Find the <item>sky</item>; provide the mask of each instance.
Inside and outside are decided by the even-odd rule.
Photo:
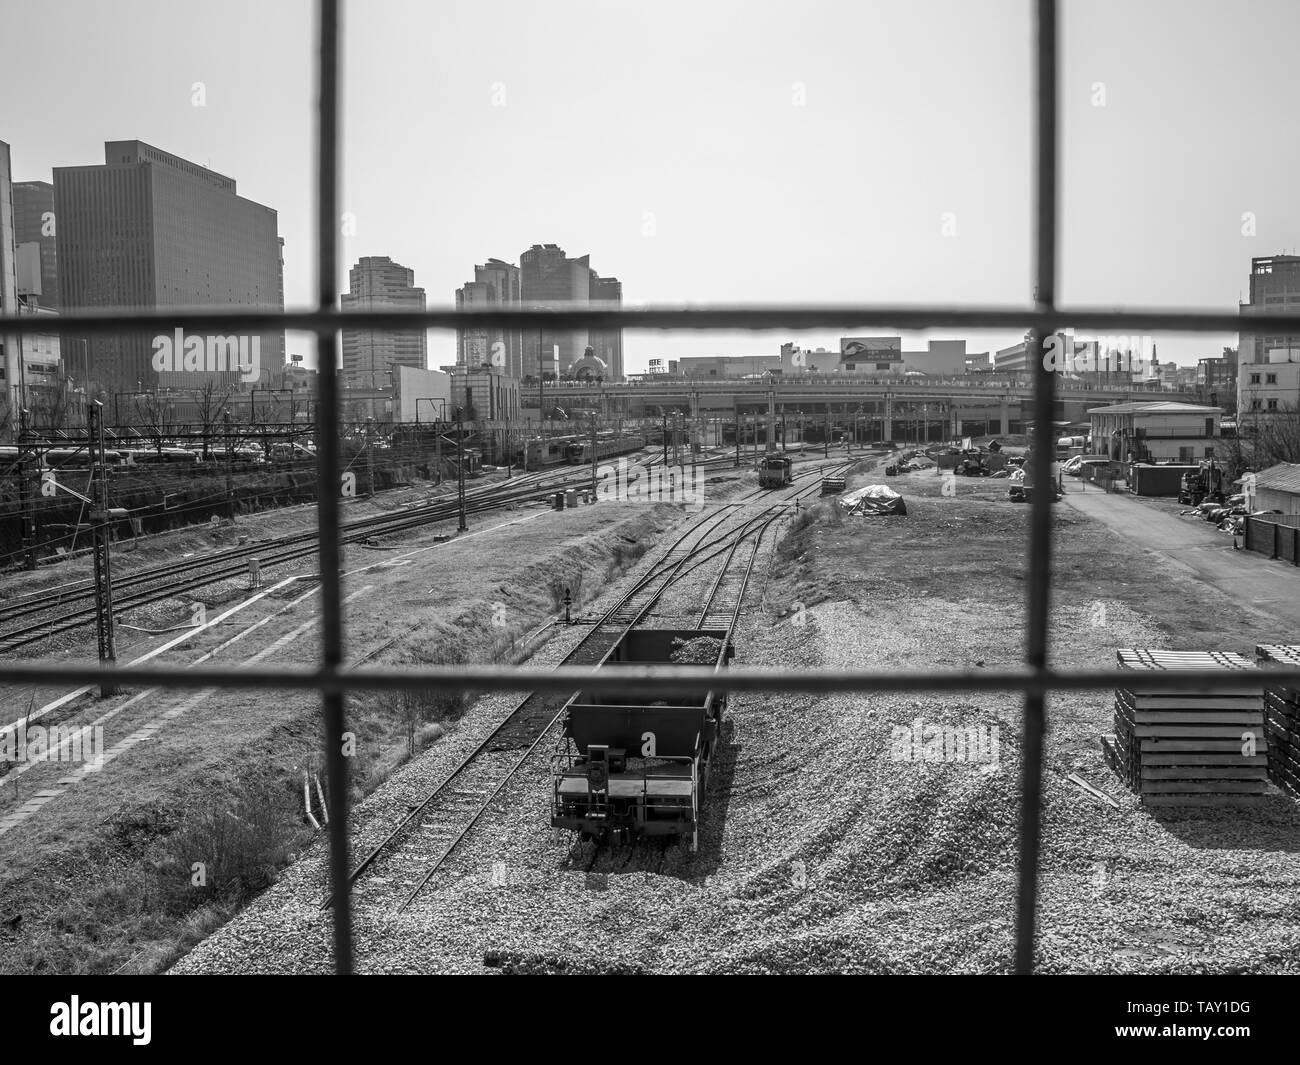
[[[341,238],[340,290],[356,258],[384,254],[413,269],[431,307],[452,307],[455,290],[490,256],[513,261],[533,243],[555,243],[622,281],[625,304],[836,302],[1027,306],[1032,291],[1031,0],[734,0],[630,2],[369,0],[344,4],[344,209],[355,223]],[[1058,303],[1078,307],[1235,308],[1246,295],[1251,257],[1300,251],[1295,175],[1300,172],[1300,69],[1294,61],[1300,10],[1295,0],[1063,0],[1061,15],[1061,242]],[[310,306],[314,292],[314,5],[303,0],[47,0],[6,10],[0,82],[0,139],[11,143],[15,180],[50,180],[52,166],[102,163],[105,140],[141,139],[237,179],[240,194],[276,209],[285,243],[287,306]],[[782,341],[837,348],[841,329],[812,332],[626,332],[625,368],[637,373],[651,356],[776,353]],[[1236,343],[1235,335],[1157,335],[1160,360],[1190,363]],[[922,348],[927,338],[966,336],[971,352],[1015,344],[1016,332],[903,333],[905,349]],[[430,365],[454,362],[454,334],[430,331]],[[291,333],[287,350],[312,357],[309,341]]]

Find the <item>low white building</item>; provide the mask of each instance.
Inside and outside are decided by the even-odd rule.
[[[1132,461],[1193,463],[1213,456],[1223,408],[1168,401],[1119,403],[1087,411],[1092,428],[1093,451],[1119,461]]]

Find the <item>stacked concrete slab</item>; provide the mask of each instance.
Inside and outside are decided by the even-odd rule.
[[[1259,689],[1206,686],[1189,691],[1174,687],[1115,690],[1115,736],[1102,739],[1107,760],[1124,782],[1149,806],[1194,806],[1250,803],[1268,792],[1268,773],[1262,678]],[[1256,663],[1244,655],[1228,652],[1171,651],[1155,649],[1119,649],[1117,655],[1121,669],[1171,673],[1188,670],[1258,670]]]
[[[1268,744],[1268,767],[1270,779],[1281,789],[1292,796],[1300,798],[1300,688],[1270,684],[1264,691],[1265,731]],[[1259,645],[1255,650],[1264,669],[1274,667],[1300,668],[1300,645]]]

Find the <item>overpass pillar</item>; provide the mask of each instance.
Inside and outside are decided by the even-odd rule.
[[[1009,404],[1004,398],[1000,404],[999,412],[1000,418],[1000,434],[1005,436],[1010,434],[1009,423]]]
[[[893,439],[892,418],[893,412],[892,395],[886,394],[883,407],[883,441],[888,442]]]

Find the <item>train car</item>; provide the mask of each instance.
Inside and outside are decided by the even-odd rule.
[[[629,433],[598,434],[595,446],[597,462],[643,449],[646,445],[645,439],[641,434]],[[579,436],[568,446],[567,461],[572,464],[583,464],[592,462],[592,444],[589,437],[585,441]]]
[[[516,453],[516,464],[529,471],[534,471],[569,462],[569,447],[579,439],[573,435],[560,436],[529,439]]]
[[[628,667],[672,663],[680,641],[711,640],[704,648],[716,671],[723,669],[735,653],[725,630],[664,629],[628,631],[601,661],[591,685],[573,696],[564,708],[564,730],[559,751],[552,757],[552,826],[578,832],[585,837],[621,844],[643,836],[689,837],[695,851],[710,765],[719,742],[726,696],[708,687],[658,700],[652,687],[637,693],[622,693],[601,687],[601,677]],[[699,653],[689,656],[698,664]]]
[[[160,449],[134,449],[123,452],[127,464],[137,466],[170,465],[196,465],[201,461],[201,455],[196,452],[174,447],[164,447]]]
[[[49,449],[44,452],[41,460],[43,468],[54,470],[90,470],[94,461],[94,453],[85,448],[67,448],[63,449]],[[109,466],[121,466],[127,464],[123,454],[116,450],[104,449],[104,463]]]
[[[777,453],[768,453],[761,461],[759,469],[759,488],[779,488],[792,483],[792,459]]]

